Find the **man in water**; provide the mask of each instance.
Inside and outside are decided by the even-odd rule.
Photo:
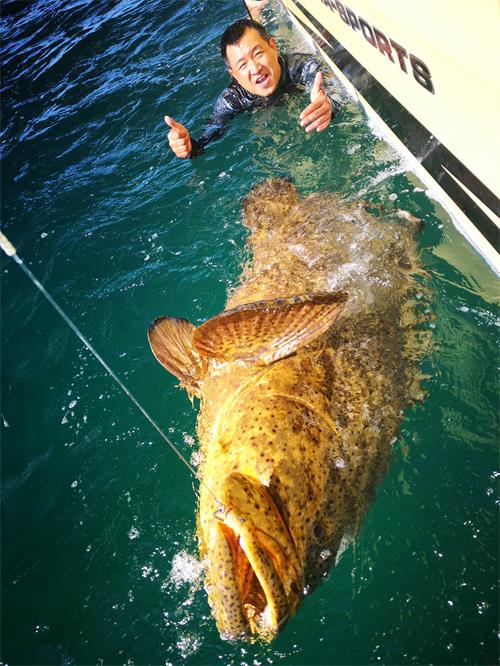
[[[199,156],[207,144],[221,135],[234,115],[242,110],[248,110],[274,102],[282,92],[304,87],[310,94],[310,104],[300,113],[300,123],[306,132],[321,131],[327,128],[333,115],[339,110],[340,104],[327,96],[322,86],[322,76],[319,65],[313,56],[304,54],[292,54],[280,55],[275,42],[260,23],[249,19],[242,19],[229,26],[222,35],[220,47],[222,56],[232,77],[229,86],[223,90],[216,102],[214,110],[199,140],[191,139],[188,129],[169,116],[165,116],[165,121],[170,128],[168,139],[170,147],[178,158],[193,158]]]

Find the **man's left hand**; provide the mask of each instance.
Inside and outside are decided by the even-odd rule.
[[[306,132],[311,132],[315,130],[319,132],[327,128],[330,122],[332,115],[332,106],[322,86],[322,72],[317,72],[315,78],[310,94],[311,103],[306,107],[300,115],[300,125],[305,128]]]

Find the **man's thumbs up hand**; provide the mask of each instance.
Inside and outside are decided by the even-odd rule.
[[[319,70],[316,74],[310,93],[311,102],[303,111],[300,116],[300,125],[305,128],[307,132],[311,132],[315,130],[319,132],[324,130],[329,125],[332,115],[332,106],[322,86],[323,82],[322,74]]]
[[[188,130],[182,125],[169,116],[165,116],[165,123],[171,128],[167,136],[170,147],[176,156],[180,158],[186,158],[190,156],[192,149],[190,136]]]
[[[322,89],[323,78],[321,70],[320,72],[319,70],[316,74],[312,88],[310,92],[310,98],[312,102],[320,92]]]

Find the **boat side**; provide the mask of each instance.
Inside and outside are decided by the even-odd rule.
[[[351,0],[350,5],[334,0],[281,0],[293,19],[313,40],[328,64],[353,96],[357,98],[368,114],[383,121],[388,139],[411,163],[413,169],[447,211],[458,229],[496,272],[500,275],[500,223],[499,182],[497,162],[500,151],[500,134],[496,129],[496,115],[500,106],[500,79],[495,71],[495,62],[499,62],[500,48],[494,36],[499,24],[499,11],[494,0],[485,0],[480,7],[472,7],[464,1],[443,0],[439,4],[428,0],[410,6],[393,0],[386,0],[382,6],[372,0]]]

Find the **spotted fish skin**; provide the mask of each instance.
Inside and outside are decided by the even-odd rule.
[[[198,524],[200,551],[206,562],[206,588],[221,636],[235,638],[252,633],[271,640],[300,604],[304,588],[312,589],[332,564],[343,536],[355,530],[387,466],[392,441],[397,435],[423,348],[415,327],[414,294],[419,289],[416,238],[418,223],[407,217],[390,221],[368,214],[362,205],[347,203],[330,194],[313,195],[302,201],[293,185],[284,179],[272,179],[256,187],[245,200],[245,224],[251,231],[248,241],[254,259],[243,271],[241,283],[230,295],[224,313],[193,331],[185,372],[176,373],[188,390],[202,398],[197,430],[202,456]],[[155,345],[154,330],[149,336],[155,356],[167,367]],[[170,337],[170,319],[164,324]]]

